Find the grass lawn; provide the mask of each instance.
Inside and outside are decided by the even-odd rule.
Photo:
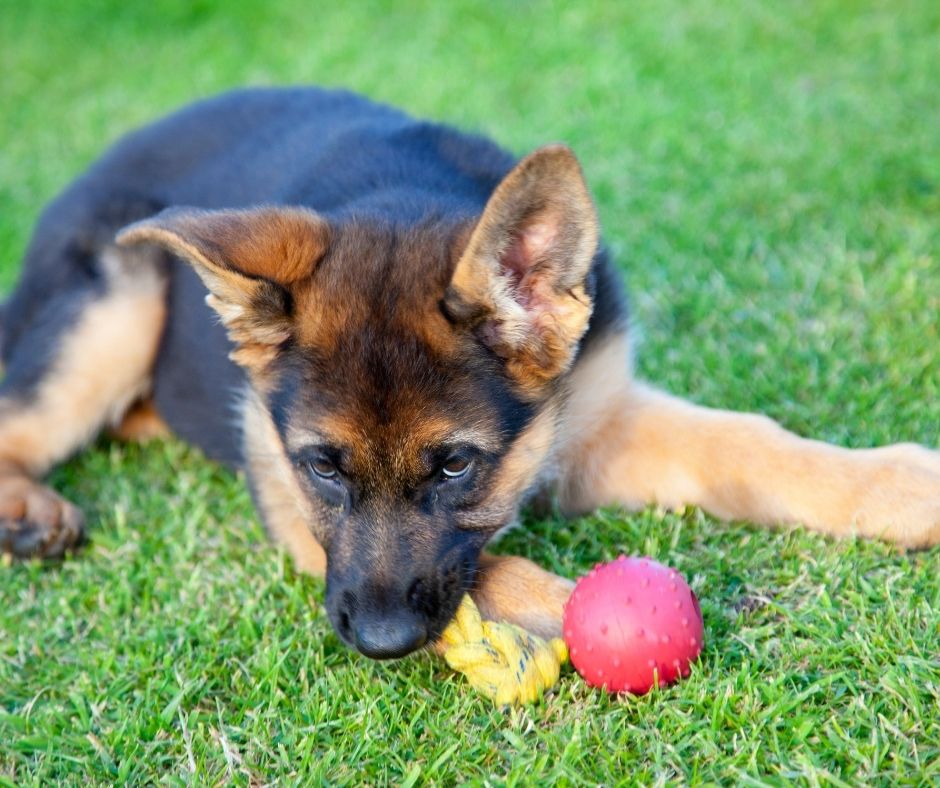
[[[897,440],[940,443],[940,2],[637,0],[630,2],[282,2],[1,0],[0,5],[0,287],[11,287],[34,220],[43,205],[119,134],[193,98],[237,85],[306,82],[345,85],[425,115],[486,132],[521,153],[549,140],[566,140],[579,152],[598,201],[607,239],[627,276],[642,337],[638,366],[653,382],[706,404],[765,411],[796,431],[858,447]],[[578,521],[532,519],[500,543],[570,577],[617,553],[648,554],[683,571],[701,599],[708,645],[692,678],[642,699],[604,697],[568,671],[555,694],[527,710],[496,710],[430,656],[379,665],[347,651],[332,632],[322,607],[323,584],[295,574],[288,560],[265,542],[242,482],[173,441],[142,447],[101,443],[54,474],[55,485],[85,509],[91,524],[91,546],[60,565],[0,565],[0,784],[133,782],[532,783],[707,782],[841,784],[940,784],[940,548],[908,556],[882,544],[835,542],[799,530],[775,532],[715,522],[701,513],[605,511]]]

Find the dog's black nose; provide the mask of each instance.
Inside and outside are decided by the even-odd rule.
[[[390,659],[402,657],[423,646],[427,641],[427,629],[425,624],[415,616],[405,613],[397,615],[376,617],[364,615],[357,618],[354,629],[355,647],[365,656],[375,659]]]

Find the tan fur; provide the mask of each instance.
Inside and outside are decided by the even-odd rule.
[[[248,393],[244,408],[245,460],[252,470],[255,487],[255,497],[264,522],[272,538],[287,549],[298,569],[315,576],[324,576],[326,568],[326,554],[311,532],[310,525],[316,522],[316,513],[311,510],[308,499],[299,487],[274,426],[265,408],[254,395]]]
[[[84,443],[105,424],[118,424],[127,409],[148,387],[150,372],[165,317],[164,283],[155,276],[151,279],[139,271],[114,286],[111,295],[88,306],[60,348],[52,371],[45,377],[31,404],[0,400],[0,461],[20,468],[29,475],[39,476]],[[122,263],[115,259],[114,268]]]
[[[111,437],[122,441],[144,443],[155,439],[169,437],[171,432],[168,426],[158,412],[152,400],[147,399],[138,401],[126,412],[118,425],[108,431]]]
[[[573,582],[546,571],[527,559],[513,556],[496,556],[485,553],[481,556],[478,579],[471,594],[486,619],[510,621],[533,633],[545,638],[560,637],[562,633],[561,623],[564,606],[573,589]]]
[[[906,547],[922,547],[940,541],[940,453],[907,444],[876,449],[850,450],[795,436],[764,416],[708,409],[689,403],[629,380],[626,371],[617,375],[615,364],[626,357],[624,338],[615,338],[579,367],[571,382],[574,393],[569,412],[569,443],[563,450],[562,504],[570,510],[584,510],[615,502],[633,508],[654,502],[666,507],[696,505],[721,518],[748,520],[766,525],[799,524],[835,536],[856,535],[890,540]]]

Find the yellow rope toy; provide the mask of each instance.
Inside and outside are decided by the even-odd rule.
[[[568,651],[560,637],[547,641],[512,624],[482,620],[478,609],[468,593],[463,599],[454,619],[442,635],[439,644],[440,652],[451,668],[464,674],[474,688],[500,705],[532,703],[558,682],[561,665],[568,660]]]

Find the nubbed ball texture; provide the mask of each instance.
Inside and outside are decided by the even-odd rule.
[[[573,665],[588,684],[614,692],[645,693],[655,685],[666,685],[689,673],[689,664],[697,658],[702,648],[704,629],[699,605],[695,594],[679,573],[648,558],[621,557],[611,562],[597,565],[589,574],[579,580],[564,609],[563,632]]]

